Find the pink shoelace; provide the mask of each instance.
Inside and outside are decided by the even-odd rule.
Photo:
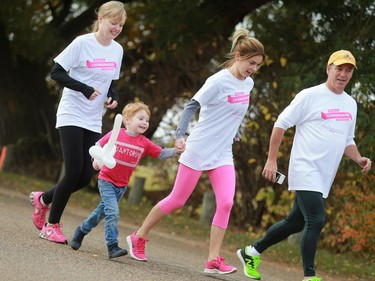
[[[134,246],[135,246],[133,250],[134,251],[138,254],[140,254],[144,255],[145,251],[145,246],[146,242],[150,241],[148,240],[140,237],[136,237],[135,241]]]

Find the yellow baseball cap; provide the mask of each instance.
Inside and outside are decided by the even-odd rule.
[[[344,50],[340,50],[331,54],[331,55],[328,61],[327,65],[333,64],[336,65],[341,65],[347,63],[353,65],[356,69],[356,61],[354,57],[350,51]]]

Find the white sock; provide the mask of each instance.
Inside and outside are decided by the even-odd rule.
[[[254,256],[259,256],[261,255],[253,246],[249,246],[245,248],[245,252],[247,255]]]

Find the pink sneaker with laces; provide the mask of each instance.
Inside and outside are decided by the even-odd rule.
[[[42,230],[39,235],[40,238],[46,239],[52,242],[59,243],[67,244],[67,240],[65,236],[63,234],[61,230],[62,224],[58,223],[52,225],[48,225],[47,223],[43,226]]]
[[[34,206],[33,219],[32,219],[35,226],[38,230],[41,230],[46,222],[46,214],[50,207],[42,205],[40,201],[40,197],[42,196],[43,192],[31,192],[29,197],[30,199],[31,204]]]
[[[204,273],[211,274],[228,274],[233,273],[237,271],[237,268],[234,267],[225,263],[223,257],[218,256],[217,258],[210,261],[206,261],[206,265],[204,271]]]
[[[147,261],[147,258],[145,254],[145,245],[149,240],[142,238],[136,236],[136,231],[134,231],[131,235],[127,236],[127,242],[129,246],[129,252],[132,258],[141,261]]]

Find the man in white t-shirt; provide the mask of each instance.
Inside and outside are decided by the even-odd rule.
[[[343,155],[347,156],[359,165],[365,173],[371,168],[371,159],[361,156],[354,141],[357,107],[356,101],[344,91],[353,74],[356,64],[355,58],[349,51],[340,50],[335,52],[330,56],[326,68],[328,77],[325,83],[302,90],[284,110],[279,116],[274,126],[270,140],[268,158],[262,174],[266,179],[275,182],[277,169],[277,155],[285,131],[291,127],[296,126],[288,173],[289,183],[289,190],[297,193],[292,210],[286,218],[270,227],[267,231],[265,236],[253,244],[237,251],[237,254],[243,265],[245,275],[258,281],[261,277],[257,270],[260,260],[260,254],[273,245],[285,239],[291,234],[303,231],[301,242],[301,253],[303,262],[304,280],[318,281],[322,279],[315,276],[314,260],[320,234],[325,222],[325,215],[324,200],[327,198],[338,168]]]

